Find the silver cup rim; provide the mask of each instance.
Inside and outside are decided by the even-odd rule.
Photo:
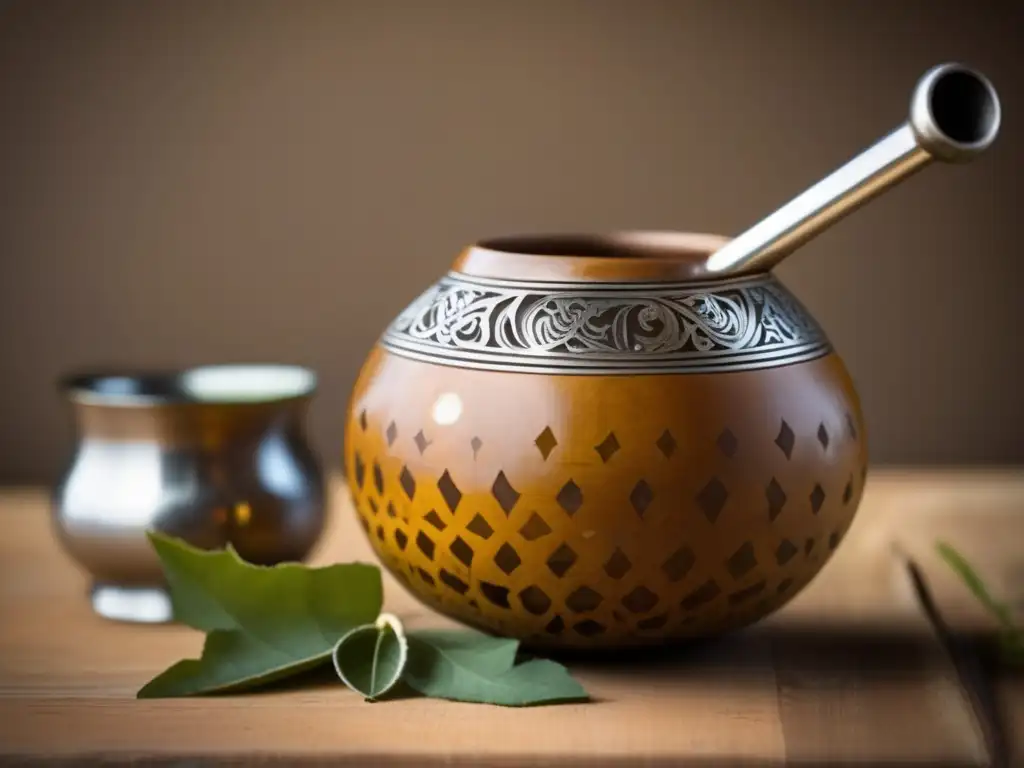
[[[313,369],[301,365],[284,363],[218,363],[177,369],[128,369],[115,367],[86,369],[69,372],[58,379],[58,390],[72,402],[116,407],[206,405],[222,406],[264,404],[310,398],[318,389],[318,376]]]

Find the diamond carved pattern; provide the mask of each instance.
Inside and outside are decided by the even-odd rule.
[[[710,523],[714,523],[718,518],[728,498],[728,491],[717,477],[713,477],[702,489],[696,497],[696,502]]]
[[[618,441],[614,433],[610,432],[607,436],[595,449],[599,455],[603,463],[607,463],[620,448]]]
[[[417,533],[416,542],[417,546],[427,559],[433,560],[435,547],[434,542],[423,532],[421,531]]]
[[[542,615],[547,612],[551,605],[551,600],[547,594],[538,587],[532,585],[522,590],[518,595],[519,599],[525,610],[535,615]]]
[[[362,490],[365,476],[365,465],[360,455],[357,451],[354,456],[354,472],[357,488]]]
[[[592,637],[601,634],[605,631],[605,627],[601,624],[593,620],[588,619],[583,621],[576,623],[573,628],[579,634],[585,637]]]
[[[658,602],[658,596],[645,587],[638,586],[624,597],[621,602],[626,609],[635,614],[647,613],[655,607]]]
[[[722,454],[728,458],[733,458],[737,452],[738,446],[738,441],[734,434],[727,427],[719,436],[716,443]]]
[[[787,460],[791,459],[792,453],[795,443],[795,436],[792,430],[786,421],[782,420],[779,432],[774,442],[784,454]]]
[[[473,561],[474,553],[471,547],[460,536],[456,536],[449,546],[449,550],[456,559],[463,563],[467,568],[471,566]]]
[[[462,498],[462,493],[455,484],[447,470],[445,470],[438,482],[438,488],[451,513],[455,513]]]
[[[486,520],[480,514],[476,514],[467,526],[467,530],[485,540],[489,538],[493,534],[493,530]]]
[[[419,430],[414,437],[414,441],[419,452],[422,455],[430,444],[430,442],[426,437],[423,431]]]
[[[504,512],[508,517],[521,495],[516,490],[509,482],[503,471],[499,471],[491,490],[494,497]]]
[[[563,544],[551,554],[545,563],[552,572],[561,579],[577,560],[577,555],[573,549],[566,544]]]
[[[399,478],[399,483],[407,497],[411,501],[414,499],[416,488],[415,480],[407,467],[403,465]]]
[[[424,520],[429,523],[439,531],[443,531],[447,526],[445,522],[440,517],[435,510],[431,509],[424,517]]]
[[[818,514],[825,500],[825,495],[824,491],[819,484],[815,484],[814,488],[809,498],[811,506],[812,513],[816,515]]]
[[[666,459],[671,457],[675,451],[677,445],[676,441],[670,431],[666,429],[661,435],[656,442],[656,446]]]
[[[498,551],[493,558],[495,563],[507,576],[516,570],[521,563],[521,559],[516,551],[508,542],[502,544]]]
[[[688,546],[678,546],[661,564],[654,583],[643,584],[627,553],[613,545],[602,551],[603,533],[597,520],[581,527],[557,516],[554,505],[571,518],[583,509],[583,490],[565,471],[574,465],[563,457],[546,466],[547,500],[539,498],[531,475],[516,476],[529,497],[514,524],[505,524],[486,498],[487,487],[476,474],[486,465],[440,467],[436,485],[440,498],[433,491],[434,478],[415,469],[434,441],[415,424],[388,422],[382,436],[379,420],[370,432],[367,412],[361,411],[354,426],[364,429],[352,451],[352,479],[362,523],[385,562],[402,564],[401,578],[420,582],[416,587],[424,597],[443,593],[451,604],[467,605],[474,594],[479,602],[477,617],[493,631],[509,630],[516,624],[516,613],[538,617],[530,630],[536,639],[539,624],[550,636],[570,632],[584,638],[640,632],[678,631],[687,621],[703,627],[705,610],[726,611],[735,606],[743,618],[787,600],[842,540],[849,510],[857,493],[856,476],[865,477],[865,467],[845,467],[849,480],[824,488],[824,474],[807,495],[810,511],[834,527],[816,538],[793,537],[784,525],[764,550],[755,549],[753,541],[732,540],[728,559],[698,566],[702,559]],[[747,435],[743,432],[744,450],[731,428],[722,427],[710,448],[719,456],[720,472],[695,480],[707,481],[692,498],[692,509],[713,524],[730,508],[723,533],[734,535],[733,512],[742,513],[749,489],[725,486],[733,481],[726,460],[747,455]],[[749,445],[751,461],[759,459],[767,447],[771,457],[764,492],[769,521],[774,523],[787,508],[794,524],[808,511],[798,500],[806,491],[793,484],[783,468],[783,457],[792,462],[798,436],[785,419],[777,420],[778,432],[773,441],[781,456],[769,446]],[[634,445],[638,435],[621,423],[593,448],[602,463],[589,462],[588,471],[611,473],[615,456],[621,451],[626,462],[657,459],[653,447],[666,459],[674,459],[680,447],[670,429],[664,429],[652,445]],[[835,459],[845,462],[850,440],[859,439],[852,414],[840,412],[840,417],[800,432],[801,450],[798,461],[821,462],[841,448]],[[623,520],[638,531],[653,521],[643,522],[654,501],[654,484],[668,515],[681,500],[667,498],[677,492],[667,464],[656,473],[660,458],[650,469],[651,481],[633,476],[624,486],[630,506],[638,518]],[[490,494],[507,518],[512,516],[524,496],[496,466]],[[570,446],[560,443],[548,425],[532,441],[545,463],[559,447],[564,451]],[[475,547],[500,583],[479,580],[480,573],[471,578]],[[665,584],[684,584],[688,592],[677,601],[678,609],[665,605]],[[594,512],[612,501],[600,479],[594,479]],[[494,440],[496,435],[482,433],[467,440],[475,458],[483,446],[483,434]],[[525,581],[526,566],[543,560],[548,569]],[[395,453],[374,453],[372,442],[383,436]],[[425,570],[402,558],[422,554]],[[457,486],[451,471],[462,474],[468,496]],[[458,510],[465,497],[471,507],[482,504],[482,510]],[[491,605],[511,612],[501,621]],[[759,573],[759,558],[769,564],[769,572]],[[483,548],[482,541],[497,536],[493,546]],[[501,582],[499,571],[506,576],[520,575],[509,582]],[[587,442],[573,450],[589,450]],[[835,509],[824,507],[830,497]]]
[[[497,606],[503,608],[510,608],[509,599],[509,592],[508,588],[480,580],[479,584],[481,593],[488,601]]]
[[[684,578],[691,570],[696,561],[696,556],[692,550],[688,547],[682,547],[674,552],[662,565],[662,570],[671,582],[677,582]]]
[[[572,611],[576,613],[582,613],[594,610],[598,607],[603,600],[602,596],[594,590],[587,586],[581,586],[567,596],[565,602],[567,607]]]
[[[534,511],[528,520],[519,530],[520,535],[527,541],[534,541],[552,532],[551,529],[545,521]]]
[[[632,563],[621,549],[616,548],[611,556],[604,565],[604,571],[609,577],[618,580],[627,574],[632,567]]]
[[[766,586],[766,581],[763,580],[753,585],[729,595],[729,604],[733,606],[745,602],[763,592]]]
[[[644,514],[653,500],[653,491],[645,480],[641,479],[634,487],[629,498],[631,505],[638,515],[642,518]]]
[[[798,552],[799,550],[794,544],[785,538],[779,545],[775,553],[776,561],[778,565],[782,566],[789,562]]]
[[[583,502],[583,496],[581,490],[571,478],[561,489],[557,495],[556,500],[560,507],[571,517],[578,511]]]
[[[823,449],[827,450],[830,440],[829,435],[824,423],[821,423],[817,431],[817,438]]]
[[[442,568],[439,572],[439,578],[443,584],[457,593],[464,596],[470,586],[453,574]]]
[[[545,461],[546,461],[558,443],[550,427],[546,427],[534,441],[537,448]]]
[[[786,495],[774,476],[770,481],[766,489],[766,499],[768,503],[769,520],[773,522],[781,513],[787,499]]]
[[[715,599],[721,593],[721,589],[714,580],[709,580],[684,597],[680,604],[681,609],[685,611],[691,611]]]
[[[750,542],[746,542],[733,553],[726,562],[726,566],[731,576],[735,579],[739,579],[748,573],[757,566],[757,562],[753,546]]]

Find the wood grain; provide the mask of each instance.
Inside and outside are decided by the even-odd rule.
[[[809,763],[825,760],[864,764],[912,760],[953,765],[984,765],[982,744],[957,684],[913,598],[906,577],[889,552],[896,540],[925,564],[941,609],[964,628],[990,627],[965,590],[931,556],[931,541],[943,535],[976,561],[996,589],[1011,589],[1021,564],[1019,543],[1024,524],[1024,472],[899,472],[872,473],[859,516],[832,561],[798,598],[763,624],[714,642],[614,661],[570,660],[574,672],[594,695],[595,703],[518,710],[413,699],[368,705],[327,678],[302,688],[245,696],[183,700],[136,701],[133,693],[149,678],[181,657],[199,655],[202,636],[185,628],[118,625],[94,617],[85,598],[86,579],[58,552],[49,527],[46,494],[35,490],[11,490],[0,495],[0,753],[0,759],[102,758],[109,761],[203,757],[231,763],[257,759],[364,764],[370,759],[397,764],[674,764],[682,760],[709,765]],[[341,486],[336,484],[328,535],[314,558],[319,562],[373,558]],[[416,626],[445,624],[386,577],[387,606]],[[1024,731],[1024,689],[1017,678],[1000,683],[1014,732]]]

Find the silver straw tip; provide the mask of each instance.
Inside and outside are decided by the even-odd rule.
[[[920,147],[937,159],[949,162],[968,162],[990,146],[999,132],[1001,117],[1001,106],[995,89],[984,75],[958,63],[945,63],[932,68],[919,81],[912,96],[909,123]]]

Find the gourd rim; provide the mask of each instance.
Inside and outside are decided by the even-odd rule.
[[[647,281],[698,282],[717,282],[725,280],[705,270],[708,257],[730,241],[729,237],[710,233],[646,230],[621,230],[605,233],[542,233],[509,235],[483,239],[464,249],[452,265],[452,271],[470,276],[495,279],[516,280],[603,282],[643,282]],[[739,275],[729,274],[729,280]]]

